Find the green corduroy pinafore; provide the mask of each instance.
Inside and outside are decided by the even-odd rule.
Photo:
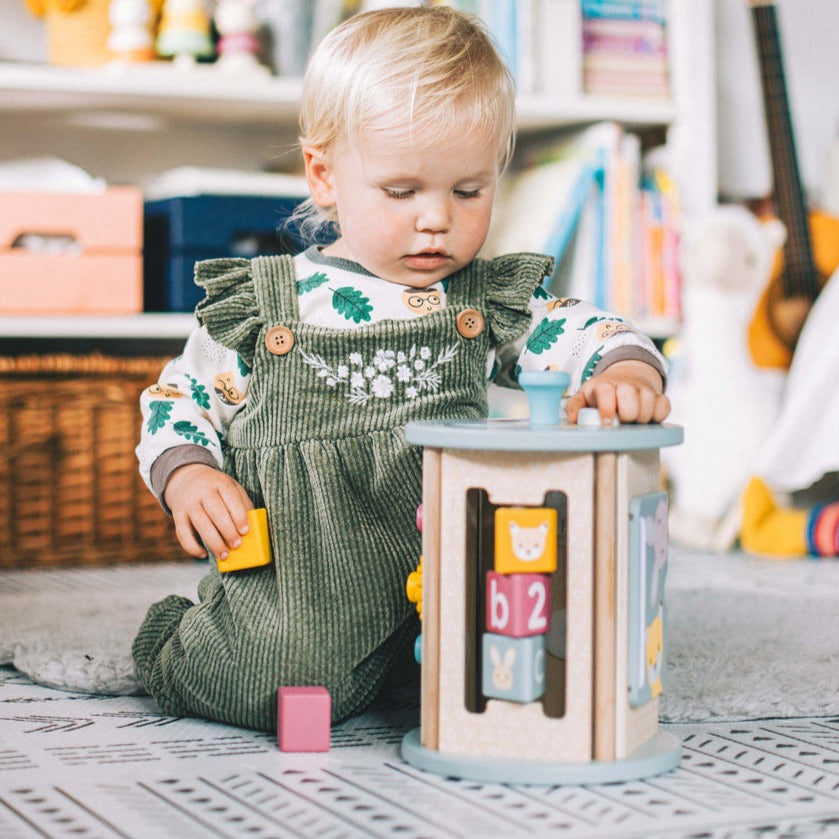
[[[396,672],[411,668],[413,641],[419,630],[414,607],[405,596],[405,581],[420,559],[421,539],[414,520],[421,497],[421,450],[405,442],[404,425],[414,419],[476,418],[487,415],[486,368],[489,349],[521,335],[531,321],[527,306],[534,288],[550,270],[550,260],[537,255],[513,255],[489,261],[477,260],[448,279],[447,307],[419,319],[383,321],[344,331],[299,322],[297,281],[291,257],[211,260],[198,265],[195,279],[207,292],[196,313],[214,339],[236,351],[253,370],[247,404],[234,419],[225,445],[225,469],[242,483],[256,506],[268,509],[273,563],[262,568],[221,575],[214,569],[199,583],[199,604],[174,595],[152,606],[134,642],[134,657],[144,684],[166,713],[206,717],[256,729],[276,729],[276,692],[279,685],[323,685],[331,692],[334,721],[362,710]],[[279,356],[266,347],[266,334],[275,326],[286,326],[294,337],[292,350]],[[464,337],[457,329],[457,317],[467,307],[482,313],[485,328],[475,337]]]

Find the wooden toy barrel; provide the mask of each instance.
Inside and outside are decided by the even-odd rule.
[[[658,701],[647,692],[634,708],[627,702],[630,564],[625,527],[633,499],[661,497],[657,450],[682,442],[682,428],[671,425],[628,425],[611,428],[502,420],[409,423],[405,435],[410,442],[424,446],[422,694],[421,728],[406,734],[401,749],[407,762],[442,774],[482,781],[542,784],[611,782],[656,775],[677,766],[682,752],[676,738],[658,730]],[[473,601],[483,595],[486,561],[472,559],[476,543],[488,538],[471,505],[474,492],[483,492],[489,512],[508,506],[539,507],[550,494],[566,497],[562,553],[567,614],[561,712],[550,714],[548,697],[540,702],[475,701],[469,674],[479,653],[475,636],[481,632],[482,617],[475,621]]]

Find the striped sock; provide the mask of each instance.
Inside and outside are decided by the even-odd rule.
[[[817,505],[810,513],[807,524],[807,545],[809,553],[814,556],[836,556],[839,552],[839,501],[834,503]]]

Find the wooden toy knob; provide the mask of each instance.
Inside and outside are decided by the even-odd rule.
[[[519,374],[518,380],[528,399],[531,426],[553,425],[558,424],[562,397],[570,381],[570,375],[564,371],[526,371]]]

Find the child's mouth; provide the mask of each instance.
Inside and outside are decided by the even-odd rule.
[[[450,258],[448,254],[442,251],[430,251],[413,254],[409,254],[405,257],[405,261],[412,267],[424,270],[432,270],[441,267],[449,262]]]

